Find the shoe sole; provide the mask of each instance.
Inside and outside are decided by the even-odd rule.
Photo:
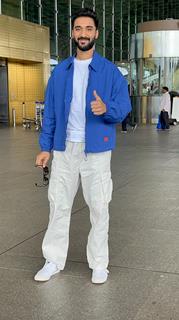
[[[103,284],[107,281],[108,277],[106,280],[102,281],[96,281],[92,280],[90,281],[94,284]]]
[[[91,282],[94,284],[104,284],[108,279],[108,275],[106,279],[102,281],[98,280],[94,281],[96,280],[91,279]]]
[[[92,281],[93,284],[100,285],[104,284],[107,280],[106,280],[102,282],[98,282]]]
[[[37,279],[35,275],[34,279],[35,281],[40,282],[44,282],[48,281],[54,276],[61,271],[57,271],[54,273],[53,274],[51,277],[47,278],[43,278],[39,279],[37,276]]]

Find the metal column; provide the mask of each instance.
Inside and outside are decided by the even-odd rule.
[[[103,0],[103,55],[105,58],[106,48],[106,40],[105,37],[106,39],[106,35],[105,20],[105,0]]]
[[[71,0],[68,0],[69,10],[69,43],[70,55],[72,55],[72,28],[71,19],[72,13]]]
[[[143,9],[144,8],[143,5],[143,0],[141,2],[141,22],[143,22],[143,18],[144,14]]]
[[[122,16],[123,10],[123,0],[121,0],[120,3],[120,61],[122,61],[123,51],[123,45],[122,41],[123,33],[123,14]]]
[[[147,21],[151,20],[150,19],[149,15],[149,11],[150,1],[148,0],[147,3]]]
[[[135,32],[136,35],[137,31],[137,3],[136,2],[137,0],[135,2],[135,18],[134,19],[135,23],[134,21],[135,25],[135,30],[134,28]]]
[[[95,12],[96,3],[95,2],[97,1],[93,0],[93,9]]]
[[[39,0],[39,3],[38,8],[39,6],[38,11],[39,25],[43,24],[42,23],[42,5],[41,0]]]
[[[130,29],[130,0],[128,0],[128,46],[127,50],[128,54],[128,62],[130,58],[130,32],[131,34]]]
[[[114,51],[114,44],[115,46],[114,41],[114,35],[115,37],[114,30],[114,16],[115,18],[114,13],[114,0],[112,0],[112,61],[113,63],[115,58]]]
[[[20,2],[21,6],[21,20],[24,20],[23,10],[24,4],[24,0],[21,0],[21,4]]]
[[[1,1],[3,0],[0,0],[0,14],[2,14],[2,6]]]
[[[58,60],[59,53],[58,48],[58,40],[59,36],[58,31],[58,0],[55,0],[55,5],[54,3],[55,7],[55,53]]]
[[[165,1],[163,0],[162,7],[162,19],[164,20],[165,13],[164,9],[165,3]],[[175,7],[175,11],[176,13],[176,9]],[[176,18],[176,17],[175,16],[175,18]]]

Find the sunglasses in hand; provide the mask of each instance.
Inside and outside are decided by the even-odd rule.
[[[35,183],[35,186],[38,187],[43,187],[48,186],[49,182],[49,170],[47,166],[44,167],[40,166],[36,166],[42,168],[43,175],[42,178],[42,182],[41,184]]]

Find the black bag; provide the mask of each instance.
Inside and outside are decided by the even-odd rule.
[[[175,119],[170,118],[169,121],[169,125],[177,125],[177,120]]]
[[[166,111],[161,111],[160,116],[161,128],[164,129],[169,129],[169,119],[168,112]]]

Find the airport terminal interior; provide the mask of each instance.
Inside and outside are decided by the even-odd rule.
[[[178,183],[179,173],[179,27],[179,0],[174,0],[0,0],[0,165],[0,275],[1,279],[0,294],[0,320],[98,320],[179,320],[179,187]],[[43,119],[45,89],[50,75],[56,65],[76,51],[71,36],[71,15],[82,6],[94,9],[99,16],[99,27],[100,35],[95,49],[103,56],[115,63],[128,82],[132,105],[132,121],[137,125],[134,129],[128,125],[126,134],[121,132],[121,125],[117,124],[117,145],[112,156],[112,175],[114,187],[112,200],[110,204],[110,218],[109,241],[110,256],[108,281],[102,285],[91,284],[91,271],[88,266],[86,255],[86,243],[90,227],[89,210],[84,200],[80,186],[73,206],[70,230],[70,244],[66,268],[47,282],[39,283],[34,281],[34,276],[44,263],[41,248],[42,240],[48,223],[49,207],[47,196],[48,186],[36,187],[42,183],[42,173],[35,165],[35,159],[39,149],[38,141]],[[162,86],[167,86],[172,94],[172,108],[170,118],[175,120],[168,130],[156,130],[160,110],[161,90]]]

